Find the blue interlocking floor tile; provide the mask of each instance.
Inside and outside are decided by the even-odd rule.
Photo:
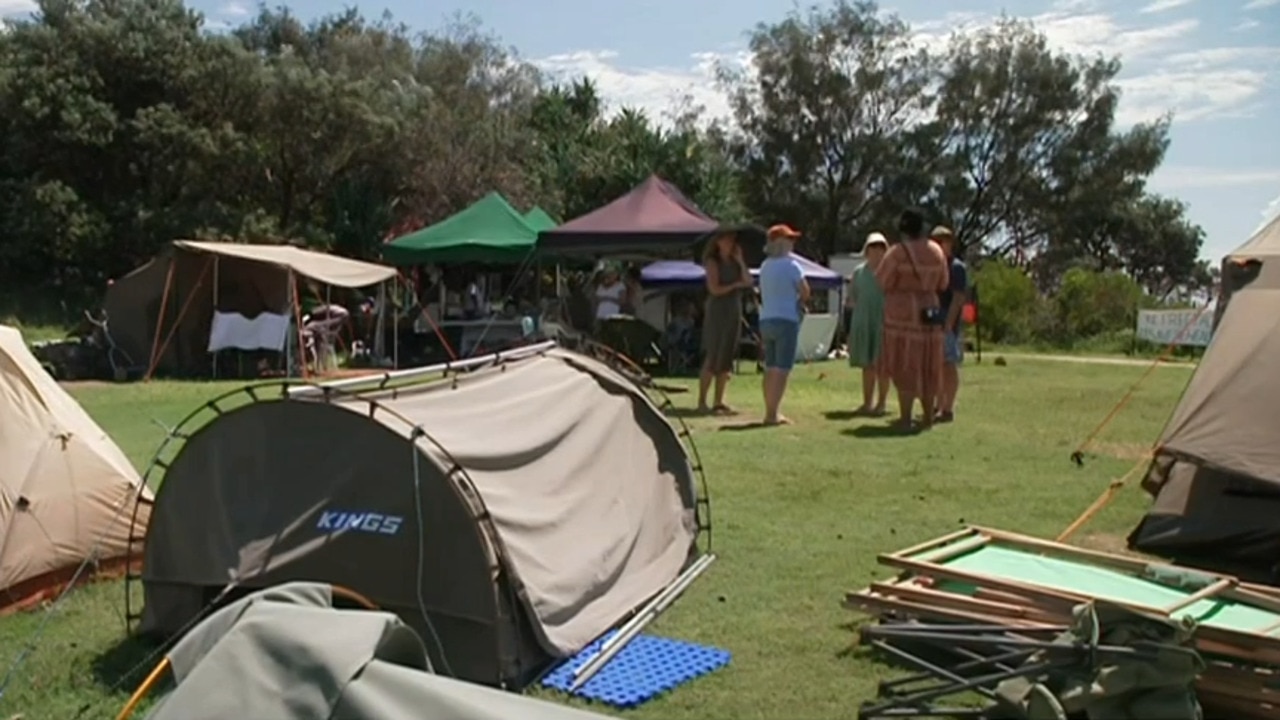
[[[725,666],[730,662],[730,653],[725,650],[657,636],[639,635],[632,640],[584,685],[572,694],[622,709],[634,708],[661,694]],[[574,671],[595,656],[601,646],[613,633],[609,633],[559,665],[543,678],[542,685],[568,693],[574,681]]]

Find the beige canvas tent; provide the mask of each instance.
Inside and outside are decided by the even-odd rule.
[[[26,606],[59,591],[87,560],[97,572],[119,568],[129,549],[134,497],[140,498],[135,531],[139,537],[147,530],[152,495],[141,488],[140,477],[120,449],[65,390],[50,377],[28,349],[18,329],[0,325],[0,611]]]
[[[1153,506],[1129,538],[1131,548],[1264,582],[1280,582],[1280,373],[1275,364],[1280,355],[1280,220],[1276,218],[1225,260],[1217,326],[1212,341],[1158,442],[1156,454],[1143,485],[1156,498]]]
[[[147,720],[222,720],[228,718],[270,718],[274,720],[605,720],[607,716],[463,682],[434,673],[422,639],[398,617],[373,607],[352,608],[351,595],[338,588],[316,583],[290,583],[250,595],[212,614],[167,653],[158,670],[139,689],[119,717],[125,720],[146,700],[156,678],[171,675],[175,686],[146,715]]]
[[[175,241],[155,258],[109,285],[104,302],[112,337],[132,367],[164,373],[192,376],[209,375],[212,365],[208,348],[215,313],[233,313],[250,319],[268,312],[294,319],[300,294],[296,281],[303,277],[328,286],[355,289],[373,286],[397,276],[394,268],[285,245]]]
[[[520,688],[556,660],[576,653],[666,588],[697,560],[701,507],[695,470],[681,437],[638,385],[600,361],[546,343],[483,359],[465,371],[424,371],[425,381],[398,381],[385,391],[376,377],[358,395],[334,388],[256,386],[214,405],[216,416],[191,434],[166,469],[148,534],[142,578],[145,602],[140,631],[166,637],[181,631],[230,584],[239,592],[302,579],[343,585],[398,614],[430,643],[433,661],[453,678]]]

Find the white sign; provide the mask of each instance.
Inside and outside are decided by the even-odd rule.
[[[1138,314],[1136,333],[1138,339],[1162,345],[1175,345],[1206,347],[1210,344],[1214,314],[1213,307],[1204,309],[1162,310],[1141,310]]]

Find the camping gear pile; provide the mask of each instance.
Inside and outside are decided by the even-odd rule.
[[[1094,673],[1127,653],[1142,655],[1130,661],[1146,669],[1107,672],[1103,688],[1147,686],[1141,678],[1182,677],[1195,664],[1179,649],[1187,645],[1173,629],[1184,628],[1205,666],[1196,668],[1195,693],[1207,716],[1263,720],[1280,716],[1280,590],[1244,583],[1233,577],[1083,549],[992,529],[972,527],[910,548],[880,556],[880,563],[902,572],[898,577],[846,595],[845,606],[874,616],[892,627],[870,629],[861,639],[881,650],[908,642],[964,650],[949,661],[932,660],[917,650],[915,666],[953,684],[937,694],[903,695],[893,683],[878,704],[869,704],[867,717],[922,716],[929,703],[969,681],[966,690],[979,689],[1006,708],[1014,687],[1025,702],[1034,694],[1036,707],[1083,709],[1077,694],[1064,689],[1061,672]],[[1012,669],[1029,660],[1016,652],[1042,649],[1035,642],[1062,641],[1068,631],[1079,640],[1087,612],[1097,612],[1088,646],[1111,646],[1118,651],[1092,655],[1085,665],[1067,658],[1054,667],[1000,677],[997,668]],[[1166,649],[1144,655],[1132,641],[1135,636],[1162,643]],[[1090,715],[1101,718],[1195,717],[1158,714]],[[1161,696],[1176,697],[1175,685],[1159,684]],[[1136,624],[1148,630],[1122,630]],[[1019,676],[1024,681],[1000,685]]]
[[[1194,625],[1139,613],[1111,604],[1091,602],[1076,607],[1070,627],[1015,631],[996,625],[933,625],[906,621],[862,628],[862,642],[918,670],[918,674],[880,683],[878,700],[862,704],[859,719],[913,716],[981,717],[990,720],[1062,720],[1081,716],[1097,720],[1200,720],[1203,715],[1192,686],[1206,665],[1190,642]],[[974,692],[988,701],[984,707],[940,707],[934,702],[966,692]]]
[[[511,688],[523,687],[560,659],[571,657],[672,585],[699,560],[698,537],[707,527],[706,496],[681,434],[632,379],[597,359],[543,342],[498,355],[317,385],[271,383],[246,387],[209,402],[172,432],[183,439],[173,458],[166,458],[147,537],[141,578],[145,601],[139,631],[168,637],[180,631],[212,601],[294,580],[317,580],[357,589],[385,609],[396,613],[427,641],[433,663],[454,678]]]

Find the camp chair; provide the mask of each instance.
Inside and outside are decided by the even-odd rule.
[[[307,355],[311,358],[317,373],[335,369],[337,365],[336,345],[351,313],[341,306],[331,305],[319,309],[316,313],[303,317],[303,335],[306,345]]]
[[[743,358],[754,358],[757,373],[763,372],[763,344],[758,331],[758,327],[754,325],[744,316],[742,320],[743,332],[740,339],[738,351],[735,356],[734,369],[735,374],[740,374],[740,363]]]
[[[663,337],[663,347],[667,370],[669,374],[676,374],[689,372],[698,370],[699,352],[699,337],[695,327],[677,327],[673,324],[668,326],[667,331]]]
[[[862,704],[859,719],[914,717],[980,717],[995,720],[1063,720],[1079,714],[1118,720],[1197,720],[1202,716],[1192,686],[1205,664],[1190,643],[1191,631],[1177,622],[1094,601],[1075,608],[1075,622],[1066,630],[1058,628],[1054,638],[1040,638],[1031,633],[1002,626],[956,626],[909,623],[862,628],[862,642],[918,670],[917,674],[880,684],[877,700]],[[938,707],[933,702],[973,691],[989,700],[988,707]],[[934,658],[949,654],[951,661]]]
[[[644,365],[657,361],[661,354],[659,347],[661,333],[647,323],[634,317],[618,315],[601,320],[598,327],[596,340],[602,344],[623,355],[639,365]]]

